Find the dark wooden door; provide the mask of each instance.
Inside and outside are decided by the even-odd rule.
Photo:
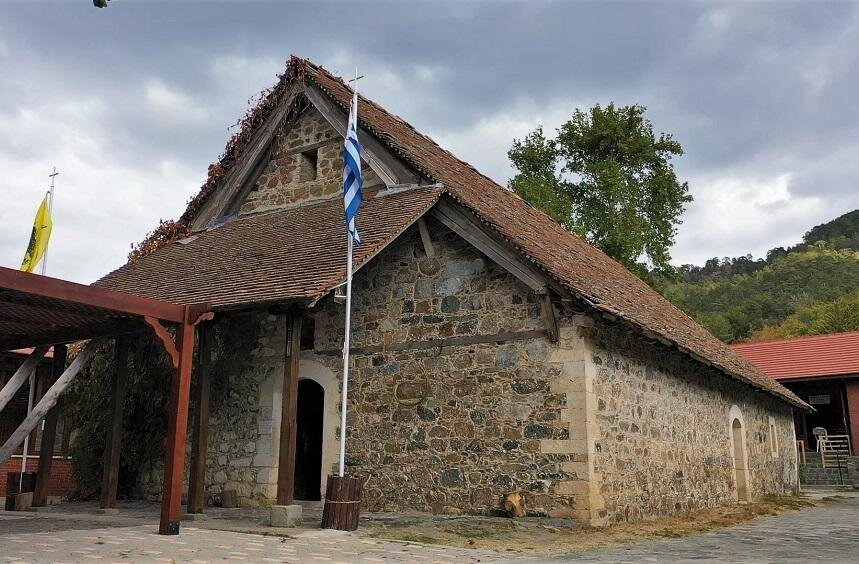
[[[324,394],[323,388],[313,380],[303,379],[298,382],[296,455],[294,495],[297,500],[320,500],[322,457]]]

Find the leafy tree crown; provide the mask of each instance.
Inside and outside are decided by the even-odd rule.
[[[575,232],[639,274],[645,274],[649,265],[657,271],[671,271],[669,249],[673,244],[684,207],[691,199],[687,183],[678,181],[670,159],[683,154],[682,146],[669,134],[655,135],[652,125],[644,116],[645,108],[639,105],[617,107],[612,103],[604,107],[597,105],[586,112],[577,109],[569,120],[560,127],[555,138],[547,138],[540,126],[521,140],[514,140],[508,155],[518,172],[509,182],[509,187],[530,203],[543,210],[568,229]]]

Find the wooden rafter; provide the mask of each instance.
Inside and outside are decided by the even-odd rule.
[[[129,335],[145,331],[145,325],[136,318],[121,318],[114,321],[105,321],[84,325],[54,329],[47,331],[41,331],[33,336],[26,334],[20,334],[7,337],[0,335],[0,350],[8,350],[36,346],[65,343],[97,338],[112,337],[122,335]]]
[[[541,311],[544,324],[545,324],[548,337],[551,342],[558,342],[559,338],[559,329],[550,291],[546,291],[542,296],[541,305]]]
[[[238,159],[226,177],[203,205],[191,224],[192,230],[199,230],[205,228],[211,220],[224,216],[229,207],[235,199],[237,193],[253,179],[254,174],[260,174],[272,150],[276,134],[288,113],[298,93],[294,92],[287,97],[286,101],[276,108],[261,127],[254,133],[248,145],[240,154]]]
[[[144,319],[147,325],[151,327],[156,335],[162,343],[171,360],[174,369],[179,368],[179,352],[172,336],[160,322],[159,320],[152,317],[146,316]]]
[[[435,255],[434,248],[424,217],[420,217],[417,221],[418,227],[424,249],[428,258],[434,258]]]
[[[507,244],[496,235],[483,226],[476,216],[460,206],[445,200],[441,200],[428,212],[434,217],[536,292],[542,294],[546,292],[547,287],[554,284],[544,273],[528,262],[527,258]]]
[[[362,155],[372,169],[388,186],[402,184],[418,183],[420,178],[380,142],[363,128],[359,127],[358,135],[362,148]],[[305,90],[305,94],[310,101],[337,132],[345,139],[348,117],[338,105],[333,102],[330,97],[317,87],[310,84]]]
[[[125,313],[131,315],[148,315],[163,320],[177,323],[182,321],[183,311],[182,306],[113,290],[86,285],[20,271],[0,266],[0,289],[17,291],[42,297]]]

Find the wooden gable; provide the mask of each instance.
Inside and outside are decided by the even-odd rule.
[[[320,90],[311,85],[292,84],[292,92],[256,131],[249,144],[231,170],[190,223],[193,231],[203,229],[220,218],[294,206],[306,202],[340,196],[342,180],[342,145],[348,116]],[[362,144],[362,158],[364,162],[365,188],[383,185],[387,187],[420,183],[419,176],[361,126],[358,137]]]

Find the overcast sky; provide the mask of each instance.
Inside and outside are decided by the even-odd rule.
[[[702,262],[711,256],[760,255],[773,246],[795,243],[812,226],[859,207],[859,69],[859,5],[844,3],[577,3],[555,2],[398,3],[172,2],[113,0],[106,9],[94,9],[90,0],[0,2],[0,265],[19,266],[37,207],[54,164],[59,172],[48,273],[87,283],[122,264],[132,242],[138,241],[162,219],[177,217],[205,178],[207,166],[216,159],[251,97],[275,82],[291,52],[307,57],[340,74],[350,74],[359,66],[365,93],[504,185],[512,172],[505,154],[511,142],[540,124],[552,131],[577,108],[610,102],[645,105],[656,130],[674,133],[687,153],[675,161],[679,177],[688,181],[695,201],[685,214],[673,255],[675,264]]]

